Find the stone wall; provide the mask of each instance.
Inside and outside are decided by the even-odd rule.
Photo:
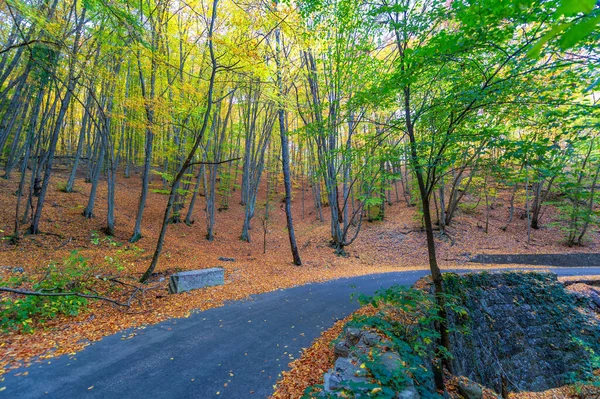
[[[576,297],[566,291],[553,274],[545,273],[507,273],[493,274],[483,273],[460,276],[445,274],[445,285],[448,293],[455,296],[455,300],[467,310],[466,316],[453,312],[449,315],[451,326],[455,329],[451,334],[452,351],[454,355],[453,374],[463,375],[498,392],[507,391],[540,391],[563,385],[577,379],[586,378],[586,373],[591,372],[591,356],[587,348],[598,348],[598,326],[595,318],[576,305]]]

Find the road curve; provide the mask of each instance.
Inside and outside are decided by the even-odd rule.
[[[345,317],[358,308],[358,304],[349,297],[354,292],[371,294],[378,289],[396,284],[409,285],[426,275],[427,271],[406,271],[342,279],[256,295],[247,300],[233,302],[221,307],[193,314],[190,318],[170,320],[134,332],[138,334],[129,339],[122,340],[129,332],[115,334],[89,346],[75,356],[64,356],[8,373],[0,384],[0,398],[54,398],[59,399],[100,398],[104,399],[153,398],[245,399],[269,397],[280,373],[287,369],[289,362],[335,321]],[[558,276],[600,274],[600,267],[584,268],[551,268]],[[27,370],[27,376],[14,376]]]

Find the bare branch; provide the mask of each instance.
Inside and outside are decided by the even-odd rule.
[[[10,46],[0,50],[0,54],[2,54],[11,50],[26,46],[27,46],[38,43],[53,45],[60,48],[60,44],[55,42],[44,40],[37,39],[35,40],[30,40],[22,43],[16,44]]]
[[[188,166],[188,167],[196,165],[219,165],[221,164],[233,162],[241,159],[241,157],[236,158],[232,159],[216,162],[202,162],[204,161],[191,163]]]
[[[122,307],[130,307],[131,297],[128,303],[123,303],[109,298],[96,295],[90,295],[74,292],[44,292],[23,290],[15,289],[7,287],[0,287],[0,292],[7,292],[16,294],[20,295],[31,296],[61,297],[69,296],[73,296],[80,297],[88,299],[94,299],[109,302]]]

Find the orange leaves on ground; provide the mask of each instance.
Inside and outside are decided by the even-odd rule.
[[[295,360],[289,364],[291,370],[282,373],[282,377],[275,387],[275,391],[270,399],[296,399],[300,398],[309,386],[323,383],[323,376],[334,364],[334,354],[332,342],[339,336],[343,329],[344,325],[356,315],[368,315],[377,312],[374,308],[367,306],[342,320],[338,320],[331,328],[322,333],[320,337],[315,340],[309,348],[305,349],[300,358]]]

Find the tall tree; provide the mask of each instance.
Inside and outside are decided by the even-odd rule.
[[[285,196],[285,204],[286,220],[289,240],[294,264],[298,266],[302,265],[302,263],[297,246],[293,222],[292,207],[292,186],[290,172],[289,144],[286,117],[286,112],[284,102],[284,97],[286,93],[283,80],[282,45],[282,34],[279,25],[275,30],[275,49],[276,79],[279,98],[278,111],[278,117],[281,145],[281,159],[284,178]],[[279,3],[278,0],[274,0],[274,5],[276,9]]]
[[[185,160],[173,180],[158,239],[155,251],[153,255],[151,263],[141,278],[139,282],[145,282],[149,279],[157,265],[163,247],[169,221],[169,217],[172,209],[176,192],[176,186],[180,181],[190,166],[192,166],[194,158],[207,130],[213,106],[213,99],[216,75],[218,70],[217,58],[215,54],[214,41],[213,41],[218,8],[218,0],[213,0],[209,21],[206,41],[209,55],[210,69],[210,74],[208,86],[206,94],[206,108],[200,120],[200,127],[195,136],[192,147]]]

